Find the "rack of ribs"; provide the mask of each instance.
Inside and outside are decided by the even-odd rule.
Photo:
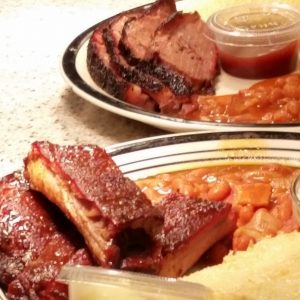
[[[62,211],[75,225],[84,238],[86,243],[97,262],[103,267],[118,267],[122,264],[122,260],[136,252],[141,253],[154,246],[154,237],[161,229],[163,222],[163,217],[159,209],[153,207],[151,202],[140,190],[134,182],[124,176],[112,159],[102,148],[93,145],[61,146],[45,142],[34,142],[25,162],[25,171],[32,188],[42,193],[51,201],[59,207]]]

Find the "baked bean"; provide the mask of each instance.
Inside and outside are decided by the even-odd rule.
[[[247,89],[232,95],[214,96],[199,96],[194,98],[198,105],[198,109],[192,112],[190,115],[180,116],[184,118],[198,120],[208,120],[217,122],[250,123],[271,123],[294,122],[300,122],[300,74],[299,73],[281,77],[282,78],[263,81]]]
[[[231,190],[231,188],[227,181],[221,180],[223,181],[218,181],[212,184],[211,185],[208,191],[207,195],[207,199],[213,201],[220,201],[225,200],[228,195],[230,194]]]
[[[274,164],[254,165],[230,165],[206,167],[183,171],[159,175],[152,178],[144,179],[136,182],[139,186],[154,203],[162,200],[168,193],[180,193],[201,199],[207,199],[211,201],[226,201],[232,204],[232,213],[237,216],[236,228],[233,233],[232,245],[230,245],[230,249],[237,250],[246,250],[248,246],[269,235],[275,235],[280,231],[288,232],[292,230],[300,230],[299,225],[293,220],[292,213],[292,202],[290,192],[291,181],[300,171],[296,168],[284,165],[272,163]],[[213,256],[216,258],[221,257],[224,249],[220,246],[212,249]]]

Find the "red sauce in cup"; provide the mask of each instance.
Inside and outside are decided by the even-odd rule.
[[[289,73],[295,70],[297,65],[298,53],[298,47],[297,42],[293,42],[288,45],[282,48],[263,55],[255,56],[236,56],[236,55],[220,51],[220,59],[222,68],[227,72],[233,75],[238,77],[255,79],[262,78],[268,78],[278,76]]]
[[[298,41],[300,37],[300,12],[299,8],[289,5],[276,3],[269,4],[252,4],[226,8],[215,13],[207,19],[207,29],[204,30],[204,35],[210,40],[214,41],[219,51],[221,65],[225,71],[235,76],[244,78],[257,79],[273,77],[283,75],[291,72],[296,69],[298,56]]]

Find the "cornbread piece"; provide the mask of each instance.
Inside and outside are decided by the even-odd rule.
[[[39,295],[47,290],[46,294],[50,297],[55,285],[65,290],[65,287],[55,282],[55,278],[64,263],[68,262],[74,264],[78,262],[84,264],[92,264],[92,260],[84,246],[83,241],[71,223],[64,217],[62,213],[41,194],[29,189],[29,184],[25,179],[22,172],[17,172],[0,179],[0,283],[9,290],[8,295],[10,299],[37,299],[33,295]],[[46,282],[51,282],[52,288],[47,285]],[[62,299],[55,297],[51,299]]]
[[[102,149],[96,146],[87,145],[71,146],[60,146],[46,142],[35,142],[25,161],[26,174],[33,188],[41,192],[61,209],[64,213],[77,227],[82,234],[87,244],[98,263],[105,267],[118,267],[125,255],[131,255],[132,251],[143,251],[151,244],[152,238],[161,228],[163,221],[163,217],[134,183],[123,175],[109,155]]]
[[[188,276],[184,277],[184,280],[202,284],[217,292],[221,292],[225,294],[232,293],[243,296],[247,299],[252,300],[261,300],[270,299],[274,300],[291,299],[300,299],[300,232],[294,232],[290,233],[283,233],[271,238],[265,238],[246,250],[230,254],[226,256],[222,264],[216,266],[205,268],[203,270],[195,272]]]
[[[175,194],[171,194],[157,205],[163,213],[165,218],[164,226],[162,231],[157,237],[161,248],[147,257],[132,257],[127,259],[122,266],[125,269],[142,269],[162,276],[173,277],[178,277],[183,275],[197,262],[204,252],[210,248],[213,244],[232,232],[235,226],[235,222],[234,217],[230,215],[231,206],[230,203],[206,201]]]

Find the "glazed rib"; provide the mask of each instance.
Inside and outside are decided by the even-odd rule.
[[[125,255],[130,255],[131,248],[144,249],[144,243],[151,242],[153,236],[160,230],[163,220],[161,213],[157,210],[135,184],[123,175],[114,162],[104,150],[96,146],[87,145],[73,146],[60,146],[45,142],[35,142],[25,161],[26,174],[30,181],[33,188],[46,195],[48,199],[57,205],[64,213],[78,228],[98,263],[105,267],[117,267]],[[125,240],[127,241],[126,245],[118,242]],[[139,235],[139,241],[134,240]]]
[[[67,299],[66,286],[56,283],[55,278],[64,263],[69,263],[74,264],[78,262],[85,264],[93,264],[90,255],[84,247],[84,242],[74,227],[55,206],[45,199],[43,195],[29,189],[29,184],[25,179],[22,172],[17,172],[0,179],[0,281],[6,289],[8,287],[8,299],[45,299]],[[54,297],[58,290],[64,291],[64,298],[60,298]],[[41,298],[41,295],[46,293],[49,298]]]
[[[131,257],[124,261],[122,267],[125,269],[144,269],[144,271],[167,277],[178,277],[183,275],[197,262],[204,252],[210,248],[213,244],[232,232],[235,226],[235,219],[229,215],[231,207],[229,203],[206,201],[175,194],[171,194],[164,199],[158,206],[164,215],[165,219],[162,232],[157,237],[158,243],[161,247],[147,256],[141,257]]]

